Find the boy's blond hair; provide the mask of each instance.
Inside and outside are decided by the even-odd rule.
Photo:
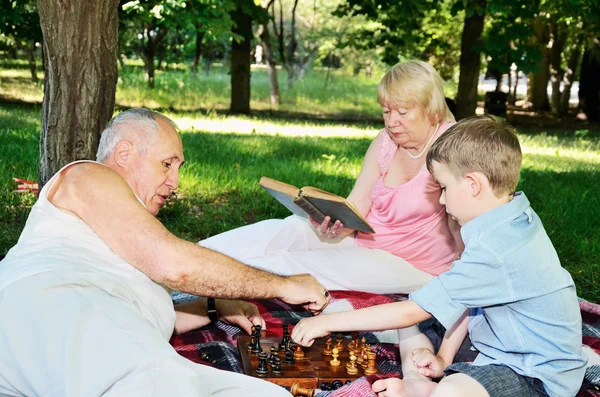
[[[443,81],[435,69],[430,65],[422,61],[412,60],[413,61],[402,62],[395,65],[387,71],[378,86],[377,99],[378,103],[383,106],[398,106],[406,108],[421,107],[433,123],[441,123],[445,121],[454,121],[454,117],[446,103],[443,88]]]
[[[518,182],[522,160],[521,148],[513,127],[501,119],[491,116],[482,116],[463,119],[451,127],[436,140],[428,152],[426,161],[428,170],[432,172],[432,161],[446,165],[451,173],[457,178],[463,177],[469,172],[480,172],[487,177],[495,195],[500,196],[507,193],[514,193]]]

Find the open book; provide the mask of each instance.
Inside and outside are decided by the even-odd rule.
[[[323,221],[326,216],[331,216],[331,224],[337,220],[342,222],[344,227],[368,233],[376,233],[362,215],[355,209],[351,203],[342,197],[313,187],[304,187],[300,189],[294,186],[266,177],[262,177],[259,184],[269,193],[286,207],[293,213],[305,218],[309,216],[319,223]]]

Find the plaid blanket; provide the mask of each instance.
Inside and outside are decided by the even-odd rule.
[[[237,327],[219,322],[172,338],[170,342],[179,354],[197,363],[213,366],[227,371],[243,372],[236,344],[237,335],[242,331]],[[317,392],[317,397],[376,396],[371,390],[371,384],[381,377],[402,376],[396,331],[382,331],[378,332],[361,333],[377,353],[377,361],[381,374],[361,378],[337,390]],[[590,357],[590,364],[581,389],[576,397],[600,397],[600,306],[580,299],[580,305],[583,321],[583,342]],[[282,337],[282,324],[296,324],[301,318],[311,316],[302,307],[291,306],[277,299],[267,301],[254,301],[266,322],[269,335]],[[326,312],[342,311],[361,308],[406,299],[405,295],[380,295],[351,291],[332,291],[332,301]],[[466,342],[456,356],[455,361],[468,361],[473,359],[473,353]],[[175,292],[172,299],[177,303],[197,299],[194,296]],[[213,359],[211,364],[201,359],[202,353],[207,353]],[[431,338],[437,337],[437,333],[432,330],[425,333]]]

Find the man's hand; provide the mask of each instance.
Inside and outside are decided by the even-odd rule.
[[[243,329],[249,334],[251,334],[251,327],[254,325],[260,325],[263,330],[267,328],[264,320],[260,315],[257,306],[248,302],[237,300],[216,299],[216,303],[217,313],[219,314],[220,320],[228,324],[237,325]]]
[[[316,338],[329,335],[331,331],[328,326],[329,320],[328,315],[323,315],[323,316],[307,318],[302,319],[294,328],[291,334],[292,340],[296,343],[307,347],[311,346]]]
[[[444,362],[441,358],[434,354],[431,350],[424,348],[415,349],[412,353],[412,358],[413,362],[417,368],[419,374],[435,379],[444,376],[444,370],[447,365]]]
[[[310,274],[301,274],[286,277],[286,284],[283,289],[281,300],[289,304],[302,305],[307,310],[316,315],[320,314],[330,302],[331,298],[327,289],[322,285]]]

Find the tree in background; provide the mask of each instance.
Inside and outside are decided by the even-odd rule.
[[[42,35],[36,1],[32,0],[19,1],[15,0],[0,0],[0,32],[0,40],[16,49],[22,49],[26,52],[32,80],[38,82],[35,54],[36,46],[42,42]]]
[[[85,2],[65,2],[58,0],[38,0],[38,7],[44,40],[44,96],[42,108],[42,124],[40,138],[40,158],[38,182],[41,188],[61,167],[75,160],[95,158],[101,132],[113,114],[117,79],[117,56],[118,0],[89,0]]]

